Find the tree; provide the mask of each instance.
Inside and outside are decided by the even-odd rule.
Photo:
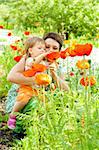
[[[98,25],[98,4],[97,0],[74,0],[76,1],[68,0],[37,0],[39,1],[33,0],[26,0],[12,1],[10,0],[6,3],[5,8],[6,6],[10,15],[7,15],[7,18],[1,17],[4,21],[4,22],[8,22],[8,27],[21,28],[27,29],[29,28],[33,30],[39,30],[42,28],[46,31],[55,31],[62,32],[71,33],[71,32],[75,34],[75,36],[78,35],[86,34],[95,35],[97,31]],[[2,5],[1,3],[0,7]],[[1,15],[3,13],[2,11]]]

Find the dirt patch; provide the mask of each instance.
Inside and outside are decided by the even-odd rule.
[[[0,128],[0,149],[3,150],[3,149],[7,150],[11,149],[11,148],[15,142],[15,140],[19,140],[23,138],[24,136],[24,134],[22,133],[18,134],[20,133],[16,133],[11,130],[7,128],[5,130],[4,126],[1,130]]]

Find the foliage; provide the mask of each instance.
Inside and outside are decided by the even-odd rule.
[[[16,140],[15,145],[12,149],[16,150],[29,149],[27,150],[49,149],[53,150],[54,149],[65,149],[69,150],[69,149],[73,150],[78,149],[76,150],[84,149],[88,150],[90,149],[94,149],[98,150],[98,119],[99,121],[98,114],[98,100],[99,94],[98,96],[99,90],[99,78],[98,71],[99,73],[99,68],[97,68],[94,71],[89,68],[87,71],[91,76],[94,72],[97,82],[95,86],[86,88],[81,86],[79,83],[79,79],[81,78],[81,70],[79,70],[70,66],[72,71],[74,72],[74,76],[70,76],[69,71],[66,78],[69,81],[70,91],[69,93],[61,91],[58,88],[54,91],[47,91],[45,96],[46,96],[45,106],[44,104],[41,100],[41,95],[39,95],[39,102],[36,98],[31,102],[24,108],[23,113],[18,113],[17,118],[18,119],[17,123],[17,127],[15,131],[18,132],[20,131],[25,132],[26,136],[22,139],[20,141]],[[2,63],[3,68],[5,68],[4,70],[4,74],[1,78],[1,93],[7,93],[7,92],[10,87],[9,83],[7,83],[6,78],[9,71],[15,63],[12,58],[17,54],[17,51],[13,51],[8,46],[8,49],[5,49],[4,53],[1,55],[0,64]],[[2,117],[0,121],[1,123],[2,121]],[[6,84],[8,88],[5,87]]]
[[[9,49],[4,48],[4,50],[1,56],[0,57],[0,98],[2,96],[6,96],[9,89],[11,85],[7,80],[7,76],[9,72],[15,63],[13,59],[14,53],[8,48]]]
[[[97,141],[98,135],[98,103],[97,98],[93,99],[91,96],[91,99],[87,99],[88,98],[88,96],[85,101],[85,98],[83,90],[79,95],[75,92],[71,93],[62,92],[57,89],[52,94],[49,90],[49,92],[47,92],[46,99],[46,103],[44,106],[41,101],[38,104],[36,108],[31,110],[31,111],[24,114],[19,114],[18,118],[22,121],[23,125],[23,129],[25,129],[26,137],[17,143],[17,144],[14,148],[21,150],[24,149],[24,150],[28,148],[29,150],[48,149],[54,150],[55,149],[68,149],[66,150],[72,149],[70,150],[79,149],[87,149],[85,150],[94,149],[98,149],[98,139]],[[88,104],[88,109],[87,107]]]
[[[49,31],[57,31],[63,33],[61,32],[73,33],[76,35],[74,36],[88,34],[91,36],[97,35],[98,31],[98,4],[97,0],[81,0],[83,1],[77,0],[74,1],[70,0],[45,0],[37,0],[39,1],[31,0],[26,0],[12,1],[8,0],[10,1],[5,1],[5,3],[1,3],[0,8],[1,19],[1,23],[5,25],[6,28],[16,28],[30,30],[31,28],[34,32],[37,31],[41,33]]]
[[[14,147],[11,149],[22,150],[39,150],[37,149],[44,150],[42,149],[51,150],[71,150],[80,150],[84,149],[88,150],[99,149],[98,133],[99,123],[98,113],[99,83],[99,67],[95,67],[94,71],[94,65],[91,65],[92,69],[87,70],[88,75],[95,75],[97,82],[93,87],[83,87],[78,83],[84,72],[73,67],[72,65],[68,66],[68,58],[67,61],[67,74],[66,79],[69,83],[70,89],[69,93],[61,91],[58,88],[54,91],[47,91],[45,95],[45,103],[41,101],[41,95],[39,95],[39,102],[37,98],[33,99],[29,103],[22,111],[22,112],[17,114],[17,127],[14,132],[25,132],[26,136],[19,141],[17,140]],[[65,32],[69,33],[70,40],[68,45],[72,44],[72,39],[77,41],[77,43],[84,43],[91,42],[94,46],[98,47],[98,8],[98,0],[74,0],[76,1],[68,0],[37,0],[18,0],[20,1],[12,0],[0,0],[0,18],[1,22],[0,25],[4,25],[5,28],[9,29],[13,29],[13,34],[16,34],[24,39],[28,36],[23,35],[23,31],[26,30],[41,35],[45,32],[52,31],[60,32],[62,35],[64,31]],[[4,47],[4,51],[0,57],[0,96],[6,96],[9,89],[11,85],[7,80],[7,76],[9,72],[15,63],[13,57],[21,53],[13,50],[9,47]],[[8,114],[4,117],[0,113],[0,123],[4,122],[8,120]],[[69,70],[69,66],[72,72],[70,76]],[[23,48],[22,42],[19,47]],[[4,41],[3,39],[0,41]]]

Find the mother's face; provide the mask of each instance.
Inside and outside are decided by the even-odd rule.
[[[58,52],[59,50],[59,43],[55,40],[51,38],[47,38],[45,41],[45,43],[46,51],[53,52]]]

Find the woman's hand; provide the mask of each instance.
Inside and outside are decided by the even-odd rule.
[[[66,81],[59,77],[56,72],[57,71],[57,67],[55,63],[53,63],[49,65],[49,67],[51,74],[53,78],[56,82],[57,86],[58,87],[62,90],[69,91],[69,87]]]
[[[50,64],[49,67],[50,71],[52,72],[56,72],[57,68],[55,62],[54,62]]]

